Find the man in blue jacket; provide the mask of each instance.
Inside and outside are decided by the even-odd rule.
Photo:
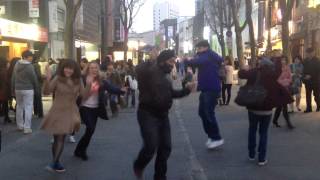
[[[206,144],[208,149],[213,149],[217,147],[223,145],[224,141],[221,136],[219,130],[215,115],[215,108],[217,104],[217,101],[220,95],[221,87],[221,83],[219,77],[219,69],[223,60],[219,55],[211,50],[208,41],[205,40],[200,42],[196,45],[197,51],[197,55],[191,60],[186,63],[191,66],[196,66],[198,69],[198,91],[201,91],[199,101],[199,115],[203,122],[203,126],[205,131],[208,136],[208,140]]]

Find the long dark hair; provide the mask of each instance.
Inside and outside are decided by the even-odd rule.
[[[230,56],[225,56],[224,60],[225,59],[226,62],[227,60],[227,64],[225,65],[229,65],[232,66],[232,60]]]
[[[7,61],[4,57],[0,57],[0,89],[1,89],[6,86],[7,80]]]
[[[64,70],[66,68],[74,69],[72,70],[74,71],[71,77],[72,81],[76,84],[80,83],[81,73],[81,72],[80,68],[78,64],[75,60],[69,59],[61,59],[59,64],[58,67],[57,72],[57,76],[66,78],[65,77]]]

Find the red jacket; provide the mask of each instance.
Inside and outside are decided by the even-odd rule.
[[[264,66],[246,71],[247,70],[240,70],[239,73],[239,78],[248,80],[247,83],[249,84],[253,84],[255,83],[258,71],[262,72],[261,73],[261,80],[260,80],[264,87],[267,91],[267,96],[263,105],[259,106],[247,107],[248,109],[260,111],[267,111],[271,110],[275,107],[285,105],[293,102],[293,100],[289,93],[287,89],[278,83],[278,79],[281,74],[281,62],[276,60],[275,65],[275,69],[269,66]]]

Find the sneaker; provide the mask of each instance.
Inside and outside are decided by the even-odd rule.
[[[209,137],[206,143],[207,148],[211,142],[212,144],[212,141]]]
[[[84,152],[80,152],[76,150],[75,152],[74,150],[74,156],[79,158],[83,160],[83,161],[87,161],[88,159],[88,157],[86,153]]]
[[[265,166],[266,165],[268,161],[266,160],[264,161],[259,161],[258,164],[260,166]]]
[[[54,142],[54,138],[51,138],[50,143],[53,144]]]
[[[256,158],[252,157],[249,156],[248,160],[251,161],[255,161],[255,159]]]
[[[31,134],[32,133],[32,129],[24,129],[24,134]]]
[[[20,131],[24,131],[24,128],[22,127],[17,127],[17,130]]]
[[[48,171],[62,173],[66,171],[66,169],[60,164],[62,163],[57,162],[59,163],[53,163],[49,164],[46,168]]]
[[[210,149],[214,149],[224,144],[224,140],[222,138],[221,140],[213,141],[212,142],[208,144],[207,148]]]
[[[75,137],[72,135],[70,135],[69,138],[69,142],[72,143],[76,143]]]

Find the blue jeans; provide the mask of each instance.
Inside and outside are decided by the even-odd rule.
[[[219,92],[211,91],[209,92],[201,92],[199,100],[199,116],[201,117],[203,124],[204,129],[209,138],[216,141],[216,140],[220,140],[222,139],[220,135],[219,128],[216,120],[215,113],[215,108],[217,104],[217,100],[218,100],[220,94]]]
[[[250,158],[254,158],[256,153],[256,134],[259,126],[259,134],[260,138],[259,142],[258,153],[259,153],[258,158],[259,162],[262,162],[266,160],[267,143],[268,137],[268,130],[272,115],[258,115],[251,112],[249,112],[249,125],[248,144],[249,156]]]

